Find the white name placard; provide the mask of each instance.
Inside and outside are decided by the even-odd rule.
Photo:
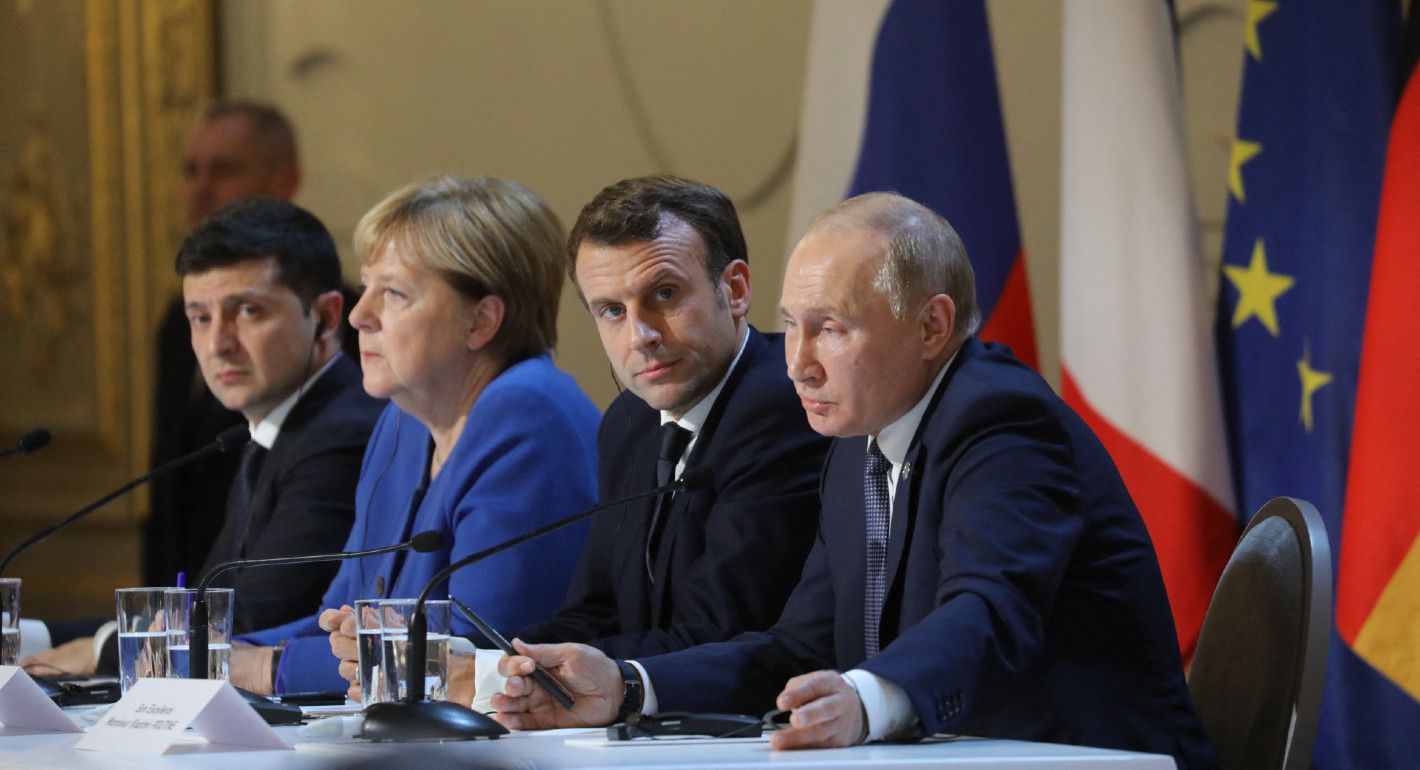
[[[70,719],[23,669],[18,666],[0,666],[0,726],[55,732],[81,732],[80,728]]]
[[[226,681],[146,678],[138,681],[75,745],[78,749],[159,755],[167,752],[189,725],[211,744],[248,748],[285,749],[290,748]]]

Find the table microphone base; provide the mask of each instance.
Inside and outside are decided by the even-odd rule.
[[[397,701],[373,704],[365,709],[365,717],[359,737],[365,740],[381,742],[468,740],[479,738],[495,738],[508,733],[507,729],[487,716],[455,703],[444,701],[419,700],[415,701]]]

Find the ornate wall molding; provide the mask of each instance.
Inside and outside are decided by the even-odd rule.
[[[40,454],[0,464],[0,532],[19,532],[68,512],[147,467],[151,413],[153,342],[158,318],[177,284],[170,266],[182,233],[180,157],[187,128],[214,91],[215,20],[213,0],[88,0],[83,3],[18,3],[0,7],[0,64],[19,75],[0,83],[4,103],[23,106],[24,121],[0,117],[0,351],[13,369],[0,387],[0,442],[40,424],[52,428],[55,444]],[[112,505],[98,515],[112,524],[138,522],[147,502],[140,494]]]

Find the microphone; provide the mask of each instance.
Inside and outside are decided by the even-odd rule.
[[[209,613],[205,593],[211,582],[218,574],[237,568],[283,566],[345,560],[405,550],[412,550],[423,553],[437,550],[443,546],[445,538],[442,532],[435,530],[428,530],[416,534],[409,540],[397,544],[358,551],[295,556],[229,560],[215,565],[198,583],[194,600],[189,613],[189,664],[188,679],[207,679],[207,664],[209,640]]]
[[[425,701],[425,672],[427,653],[427,619],[423,606],[433,588],[458,570],[528,541],[576,523],[603,511],[645,498],[708,487],[713,483],[713,473],[706,467],[687,469],[679,479],[657,488],[608,502],[601,503],[460,559],[435,573],[418,596],[409,620],[407,649],[408,663],[406,700],[373,704],[366,709],[361,737],[372,740],[393,741],[426,740],[450,740],[497,736],[506,733],[506,729],[484,715],[455,703]]]
[[[165,474],[209,455],[230,452],[245,445],[249,440],[249,431],[247,425],[238,425],[223,431],[209,444],[188,454],[170,461],[136,478],[92,503],[65,519],[33,535],[10,550],[0,562],[0,574],[4,573],[11,561],[21,553],[73,524],[109,502],[119,497],[155,477]],[[35,431],[26,435],[22,442],[40,431]],[[49,437],[48,431],[44,431],[45,440]]]
[[[49,444],[52,438],[51,432],[45,428],[38,428],[28,432],[22,436],[12,445],[0,451],[0,458],[15,454],[28,454],[43,448]]]

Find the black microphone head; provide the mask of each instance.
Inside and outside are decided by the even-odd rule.
[[[15,445],[18,451],[22,453],[28,453],[36,451],[43,448],[49,444],[52,438],[51,432],[45,428],[37,428],[25,434],[19,439]]]
[[[437,550],[443,546],[445,537],[442,532],[435,530],[428,530],[416,534],[411,540],[411,546],[414,551],[423,553]]]
[[[242,424],[234,426],[223,431],[215,438],[213,443],[217,448],[219,452],[225,453],[237,450],[245,446],[251,440],[248,425]]]
[[[701,466],[685,470],[678,481],[679,489],[683,491],[697,490],[711,486],[713,482],[713,472],[707,467]]]

